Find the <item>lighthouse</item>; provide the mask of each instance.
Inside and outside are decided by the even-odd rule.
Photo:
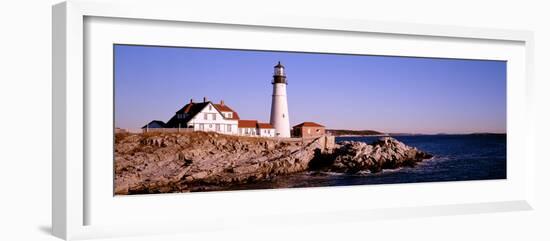
[[[290,126],[288,108],[286,88],[287,87],[287,83],[284,66],[280,62],[274,67],[274,71],[272,83],[273,87],[272,101],[271,110],[270,123],[275,129],[275,137],[290,137]]]

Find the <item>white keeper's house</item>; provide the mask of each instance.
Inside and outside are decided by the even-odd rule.
[[[224,134],[252,136],[271,137],[275,137],[275,130],[272,125],[265,123],[261,123],[256,120],[240,120],[238,113],[225,104],[223,100],[218,104],[212,102],[204,98],[202,102],[194,102],[192,100],[179,110],[175,114],[166,124],[159,120],[152,121],[141,128],[145,131],[155,131],[155,129],[170,129],[174,130],[179,129],[190,129],[194,131],[216,132]]]

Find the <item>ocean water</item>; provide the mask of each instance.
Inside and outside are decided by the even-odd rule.
[[[229,190],[305,187],[336,186],[381,184],[457,181],[478,180],[506,179],[506,135],[490,134],[475,134],[471,135],[428,135],[394,136],[398,140],[410,146],[416,147],[433,155],[431,159],[425,160],[414,167],[407,167],[374,173],[367,172],[356,174],[331,173],[321,172],[307,172],[273,178],[272,180],[239,185],[223,188]],[[359,141],[370,143],[378,139],[378,137],[337,137],[335,141]]]

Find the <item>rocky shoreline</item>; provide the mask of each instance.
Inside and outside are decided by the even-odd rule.
[[[115,194],[133,194],[205,191],[204,186],[224,186],[268,180],[273,177],[306,171],[327,171],[347,173],[354,173],[362,171],[378,172],[382,170],[414,165],[418,162],[431,157],[431,155],[404,144],[390,137],[384,137],[372,144],[348,141],[327,146],[327,137],[322,137],[307,139],[284,139],[232,136],[213,133],[192,132],[182,133],[115,134]]]

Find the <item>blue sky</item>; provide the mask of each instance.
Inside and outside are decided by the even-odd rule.
[[[265,122],[269,122],[272,88],[271,82],[274,65],[280,60],[286,68],[288,83],[287,90],[291,125],[307,121],[317,122],[330,128],[362,130],[369,129],[386,132],[437,133],[506,132],[506,61],[423,58],[282,52],[143,46],[115,45],[115,127],[138,129],[151,120],[167,120],[190,100],[202,101],[203,96],[216,103],[222,100],[240,114],[241,119],[255,119]]]

